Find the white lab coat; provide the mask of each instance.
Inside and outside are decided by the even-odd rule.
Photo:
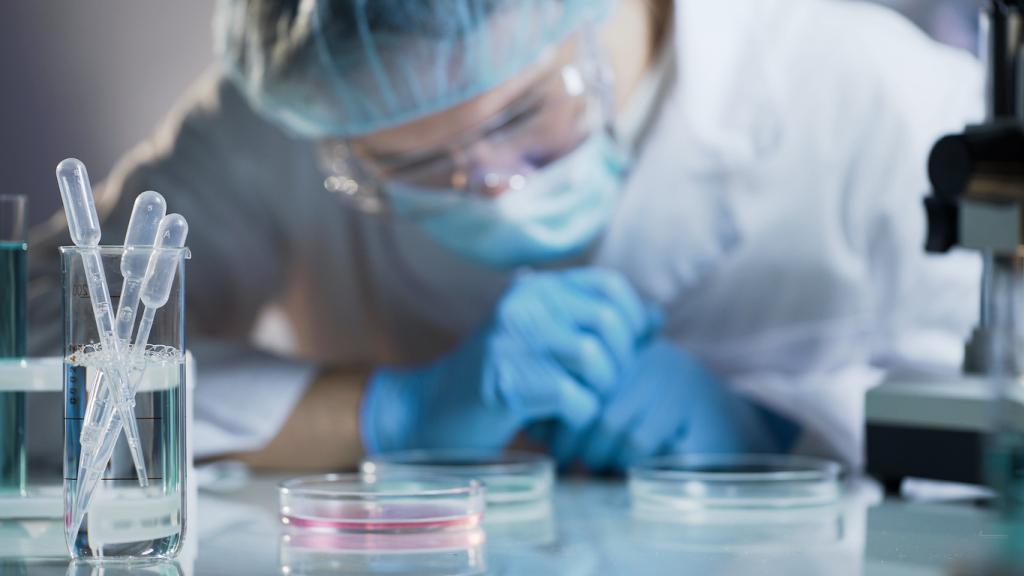
[[[912,364],[955,369],[977,309],[980,265],[970,254],[936,257],[923,254],[927,154],[936,138],[981,117],[982,73],[970,56],[939,46],[892,12],[862,3],[824,0],[678,0],[674,26],[675,76],[642,147],[615,218],[600,244],[580,262],[622,270],[642,294],[666,310],[666,335],[704,360],[733,386],[798,421],[803,427],[799,450],[860,462],[863,394],[892,366]],[[324,191],[313,144],[290,138],[255,115],[238,92],[215,71],[204,77],[153,138],[122,161],[102,188],[100,205],[108,220],[107,230],[123,230],[133,197],[148,188],[160,191],[191,223],[188,293],[191,346],[198,355],[196,454],[203,455],[258,448],[275,435],[320,365],[371,366],[382,363],[418,364],[438,357],[484,321],[510,276],[459,260],[404,222],[357,213]],[[33,257],[40,290],[57,265],[38,247]],[[55,317],[53,298],[34,310]],[[38,339],[56,338],[40,329]]]

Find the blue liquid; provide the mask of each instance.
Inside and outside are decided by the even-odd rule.
[[[26,243],[0,242],[0,358],[23,358],[26,354],[27,300],[27,247]],[[25,400],[25,392],[0,392],[0,492],[24,492],[26,483]]]

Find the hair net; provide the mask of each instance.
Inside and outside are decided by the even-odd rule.
[[[489,90],[532,64],[548,46],[558,42],[585,23],[605,16],[614,0],[221,0],[215,24],[219,51],[231,75],[258,110],[300,135],[311,137],[352,137],[391,127],[446,109]]]

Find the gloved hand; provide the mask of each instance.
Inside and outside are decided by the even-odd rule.
[[[621,469],[638,461],[665,454],[772,452],[780,450],[796,433],[795,426],[736,395],[695,359],[675,345],[656,338],[642,349],[621,386],[607,398],[601,415],[594,426],[574,441],[562,439],[562,443],[575,447],[571,454],[580,459],[589,470],[599,471]],[[572,434],[560,426],[558,435]]]
[[[365,449],[370,453],[407,449],[473,448],[492,449],[504,447],[524,425],[540,420],[557,420],[567,432],[577,435],[592,424],[600,409],[600,396],[610,394],[633,359],[638,341],[647,339],[660,321],[659,316],[645,305],[619,273],[597,269],[580,269],[563,272],[533,274],[516,280],[499,303],[487,325],[452,353],[425,367],[408,370],[381,368],[372,374],[361,412],[361,428]]]

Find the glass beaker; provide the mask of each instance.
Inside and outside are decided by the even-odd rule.
[[[27,300],[27,245],[25,235],[25,217],[26,197],[19,195],[0,195],[0,359],[23,358],[26,354]],[[0,388],[0,493],[24,495],[26,484],[26,454],[25,421],[26,399],[24,390]]]
[[[158,249],[114,246],[94,248],[64,247],[60,248],[64,327],[64,493],[66,530],[73,558],[129,559],[174,557],[183,539],[186,509],[186,397],[184,353],[184,263],[190,256],[187,249],[159,249],[165,253],[174,251],[179,264],[168,302],[156,311],[146,349],[140,354],[133,345],[125,345],[124,362],[131,365],[129,379],[136,388],[134,408],[149,484],[142,487],[122,430],[111,450],[105,450],[100,463],[109,456],[79,529],[75,531],[70,518],[77,504],[81,479],[79,474],[82,428],[100,422],[100,429],[120,428],[113,404],[97,393],[97,381],[114,359],[110,351],[104,351],[98,330],[83,260],[86,250],[99,251],[113,310],[118,310],[124,279],[121,270],[122,256],[129,252],[152,254]],[[133,337],[145,315],[141,302],[135,317]],[[107,386],[114,379],[104,376]]]

